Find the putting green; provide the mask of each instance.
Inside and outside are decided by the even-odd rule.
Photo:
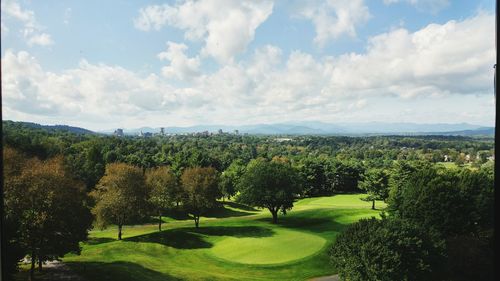
[[[274,228],[272,236],[267,237],[251,238],[247,237],[243,238],[232,237],[228,237],[220,241],[211,249],[211,253],[215,256],[222,259],[233,262],[249,264],[275,264],[287,262],[303,258],[312,255],[322,249],[326,242],[324,238],[315,235],[293,230]]]

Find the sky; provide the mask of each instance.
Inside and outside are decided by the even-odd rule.
[[[66,124],[96,130],[123,128],[205,125],[240,125],[305,121],[319,121],[331,123],[361,122],[468,123],[487,126],[495,125],[495,109],[493,78],[496,59],[495,36],[495,1],[407,0],[241,0],[197,0],[158,1],[92,0],[81,1],[39,0],[1,0],[2,119],[50,124]]]

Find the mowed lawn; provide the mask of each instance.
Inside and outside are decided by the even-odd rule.
[[[374,216],[378,217],[379,210],[370,210],[371,203],[359,200],[366,195],[354,194],[302,199],[296,202],[296,206],[285,216],[280,216],[278,225],[271,224],[271,214],[266,210],[258,210],[231,202],[224,203],[224,208],[201,219],[199,229],[194,228],[194,222],[185,217],[166,218],[162,233],[158,231],[157,225],[125,226],[122,241],[116,240],[117,233],[114,227],[103,230],[95,230],[91,232],[89,241],[83,244],[81,255],[68,255],[62,260],[87,280],[146,280],[306,280],[313,277],[335,274],[335,269],[329,264],[328,249],[335,238],[346,226],[363,218]],[[384,202],[377,202],[377,208],[385,208]]]

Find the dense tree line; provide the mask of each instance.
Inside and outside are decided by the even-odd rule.
[[[380,220],[363,220],[350,226],[345,232],[340,235],[331,250],[331,260],[344,280],[495,280],[493,275],[494,207],[494,179],[493,166],[484,166],[479,169],[447,169],[424,162],[400,162],[386,172],[390,175],[382,184],[388,186],[387,200],[388,204],[387,214]],[[372,189],[379,185],[384,177],[378,169],[367,174],[367,180],[372,183]]]
[[[269,209],[273,223],[278,223],[278,214],[286,214],[297,198],[351,192],[365,192],[374,209],[376,199],[389,202],[388,217],[381,221],[368,220],[341,235],[332,256],[338,257],[351,252],[359,236],[361,244],[377,247],[385,240],[393,241],[381,255],[398,255],[406,247],[414,256],[404,257],[405,263],[383,264],[393,273],[386,275],[381,271],[377,280],[390,280],[396,276],[409,280],[434,276],[428,269],[446,261],[446,268],[459,270],[466,268],[443,257],[450,254],[468,256],[455,246],[466,240],[476,246],[468,252],[483,253],[491,241],[493,202],[493,162],[485,158],[493,154],[493,140],[438,136],[420,137],[389,136],[385,137],[345,137],[295,136],[287,141],[277,141],[275,137],[220,134],[211,136],[181,135],[146,138],[132,137],[117,137],[25,126],[21,123],[4,121],[4,189],[6,217],[4,231],[8,241],[10,271],[14,270],[19,260],[26,256],[32,260],[32,272],[38,260],[40,269],[44,261],[57,258],[68,252],[79,252],[78,242],[85,240],[92,223],[98,227],[117,225],[118,239],[122,239],[122,230],[125,225],[147,221],[152,217],[158,218],[158,231],[162,230],[162,216],[171,211],[183,212],[192,218],[196,227],[200,227],[200,218],[210,210],[221,206],[220,200],[232,199],[254,206]],[[452,170],[437,167],[434,163],[443,161],[445,154],[461,165],[468,161],[474,170],[463,168]],[[353,268],[340,272],[350,280],[364,280],[367,275],[358,271],[374,269]],[[382,256],[372,259],[371,252],[354,252],[360,255],[358,262],[373,262],[385,260]],[[372,238],[363,241],[365,233],[371,233]],[[406,268],[419,260],[418,268]],[[420,241],[421,247],[414,248],[413,241]],[[422,227],[433,229],[428,234]],[[466,161],[464,155],[475,156]],[[398,240],[389,233],[398,233]],[[336,264],[340,268],[346,264]]]

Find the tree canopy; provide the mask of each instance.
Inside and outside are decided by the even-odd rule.
[[[198,229],[199,225],[200,216],[209,209],[213,208],[217,206],[217,200],[221,195],[218,186],[218,173],[213,167],[195,167],[185,169],[181,177],[181,182],[183,190],[183,208],[194,218],[195,226]]]
[[[96,218],[97,225],[103,228],[110,224],[114,224],[118,226],[118,239],[122,240],[122,228],[124,224],[135,222],[147,215],[148,203],[148,194],[142,169],[125,163],[115,163],[106,165],[106,171],[104,175],[100,180],[96,188],[91,194],[96,203],[92,211]]]
[[[293,207],[293,203],[297,195],[301,193],[301,180],[296,170],[286,163],[273,161],[268,161],[260,159],[250,161],[241,179],[239,187],[240,195],[238,198],[241,202],[254,206],[268,209],[271,213],[273,217],[272,222],[277,224],[278,220],[278,210],[284,214]]]

